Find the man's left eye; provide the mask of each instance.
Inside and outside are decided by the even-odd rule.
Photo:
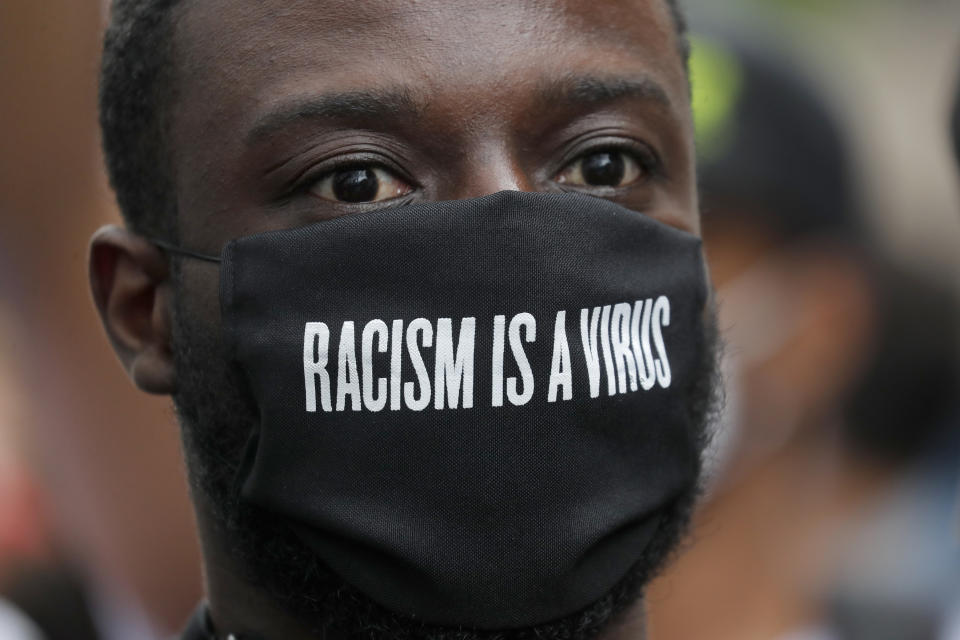
[[[407,195],[414,190],[411,186],[383,167],[366,165],[358,165],[333,171],[320,179],[310,188],[310,193],[318,197],[335,202],[352,203],[362,203],[383,201]]]
[[[604,150],[579,157],[569,164],[556,176],[555,181],[560,184],[575,186],[602,187],[616,188],[626,186],[635,182],[646,173],[635,158],[629,153],[617,150]]]

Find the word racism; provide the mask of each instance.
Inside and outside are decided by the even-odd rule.
[[[463,317],[455,344],[452,318],[438,318],[435,324],[422,317],[406,323],[398,318],[389,325],[381,319],[370,320],[362,327],[358,360],[355,321],[343,321],[340,331],[335,382],[327,368],[330,361],[330,329],[324,322],[305,323],[303,353],[306,411],[381,411],[389,405],[390,410],[424,410],[432,404],[434,409],[457,409],[462,401],[464,410],[474,407],[476,324],[475,317]],[[579,310],[580,338],[591,399],[601,394],[601,372],[605,374],[607,394],[611,396],[671,385],[671,372],[661,329],[670,325],[670,302],[666,296]],[[491,381],[491,407],[502,407],[506,401],[515,406],[525,405],[533,398],[538,385],[524,345],[537,342],[537,320],[531,313],[519,313],[508,319],[502,314],[493,317],[491,370],[486,378]],[[547,402],[572,400],[575,388],[565,310],[555,316],[551,364],[545,393]],[[404,344],[415,379],[403,382],[401,376]],[[378,377],[374,369],[375,358],[384,360],[389,350],[389,366],[383,367],[389,375]],[[423,349],[433,350],[432,384]],[[505,365],[516,372],[517,376],[506,376]]]

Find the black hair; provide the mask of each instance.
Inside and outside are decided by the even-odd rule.
[[[172,163],[166,143],[170,110],[175,86],[172,73],[173,9],[180,0],[114,0],[104,40],[99,91],[100,123],[103,147],[109,178],[125,221],[132,230],[145,235],[159,237],[174,236],[176,205],[174,194]]]
[[[176,238],[176,203],[174,197],[174,178],[170,150],[167,146],[170,109],[175,97],[173,38],[174,28],[174,9],[181,0],[113,0],[110,21],[105,35],[101,68],[99,101],[103,148],[110,180],[125,222],[134,232],[153,237]],[[686,24],[676,0],[666,0],[674,20],[685,65],[689,52],[686,35]]]

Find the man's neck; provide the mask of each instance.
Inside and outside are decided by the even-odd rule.
[[[204,578],[210,617],[217,640],[225,640],[232,634],[236,639],[269,640],[280,638],[287,640],[315,640],[315,636],[299,623],[262,590],[252,585],[238,573],[234,560],[221,542],[225,537],[219,533],[219,526],[208,517],[200,506],[201,500],[197,500],[197,521],[203,554]]]

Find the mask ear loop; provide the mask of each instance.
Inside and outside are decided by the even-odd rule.
[[[258,448],[259,430],[255,430],[250,435],[245,445],[239,466],[233,482],[233,491],[235,496],[240,496],[244,482],[253,464]],[[146,238],[153,244],[164,251],[172,254],[196,259],[212,263],[222,263],[221,258],[192,251],[162,240],[154,238]],[[233,638],[237,640],[255,640],[252,638],[242,637],[231,635],[227,638]]]
[[[213,263],[220,263],[222,258],[192,251],[162,240],[153,238],[146,238],[154,245],[168,253],[200,260]]]

